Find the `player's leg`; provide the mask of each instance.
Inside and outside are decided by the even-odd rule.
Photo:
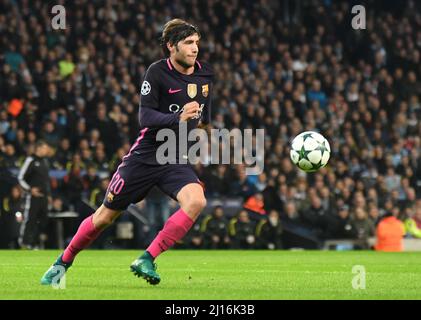
[[[98,237],[105,228],[109,226],[118,218],[122,211],[108,208],[103,204],[96,210],[94,214],[86,218],[81,224],[77,232],[65,250],[62,257],[63,262],[68,263],[72,263],[78,253],[82,250],[90,246],[94,240]]]
[[[182,239],[192,226],[206,205],[206,200],[204,194],[203,184],[198,178],[192,166],[176,164],[177,165],[169,165],[166,169],[166,173],[159,181],[158,186],[162,191],[174,199],[179,202],[180,207],[166,222],[162,230],[148,248],[147,251],[155,258],[164,251],[168,249],[177,241]]]
[[[202,210],[206,206],[206,202],[201,185],[197,183],[190,183],[182,188],[177,195],[177,199],[180,204],[180,209],[175,212],[166,222],[163,228],[158,234],[146,250],[143,255],[134,261],[131,266],[132,271],[138,276],[141,276],[152,284],[158,284],[160,281],[160,277],[156,272],[156,266],[153,262],[156,257],[173,246],[175,242],[183,239],[192,226]]]
[[[45,242],[47,239],[47,231],[46,233],[48,222],[48,198],[46,197],[42,197],[40,208],[38,212],[38,227],[36,240],[38,244],[39,244],[41,249],[45,249]]]
[[[177,200],[181,207],[167,220],[162,230],[158,234],[146,251],[150,253],[153,258],[155,258],[168,249],[173,246],[175,242],[181,240],[190,229],[197,218],[206,205],[206,201],[202,186],[198,183],[189,183],[180,190],[177,195]]]
[[[19,242],[22,249],[31,249],[35,246],[37,230],[38,229],[37,222],[37,218],[39,207],[39,203],[38,198],[27,195],[24,213],[24,219],[21,226],[20,231],[20,235]]]
[[[206,200],[204,194],[202,185],[191,167],[178,165],[165,168],[167,171],[158,185],[163,191],[179,202],[180,208],[166,222],[163,228],[158,234],[143,254],[131,264],[131,269],[136,275],[141,276],[152,284],[156,284],[160,282],[160,278],[156,271],[156,266],[153,262],[156,257],[173,246],[175,242],[181,240],[190,229],[202,210],[206,205]]]
[[[86,218],[80,225],[76,233],[67,247],[62,254],[58,257],[56,261],[47,271],[43,276],[40,283],[46,285],[51,285],[55,277],[59,274],[63,275],[71,266],[77,254],[84,249],[88,248],[96,238],[100,235],[103,230],[114,222],[121,213],[121,211],[108,208],[103,205],[101,205],[95,212],[94,214]],[[63,267],[65,272],[61,271]]]
[[[106,227],[112,224],[117,217],[132,203],[133,197],[138,195],[137,190],[144,192],[139,186],[139,180],[142,181],[137,173],[139,168],[136,163],[130,159],[126,159],[119,167],[111,180],[103,203],[92,215],[88,217],[82,222],[70,243],[64,251],[58,258],[51,268],[45,273],[41,280],[41,284],[51,284],[52,279],[57,275],[58,271],[55,267],[59,266],[58,269],[64,267],[65,271],[71,266],[77,254],[91,245],[93,241],[97,238]]]

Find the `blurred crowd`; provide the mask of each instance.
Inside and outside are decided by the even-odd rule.
[[[202,33],[199,60],[210,61],[215,71],[212,108],[212,124],[214,128],[265,129],[265,171],[257,176],[246,176],[242,165],[197,165],[196,169],[205,184],[207,198],[239,197],[244,201],[236,222],[227,225],[228,235],[235,233],[235,226],[243,215],[256,214],[264,218],[253,225],[253,235],[263,233],[271,215],[309,229],[320,239],[342,238],[363,239],[374,235],[376,226],[382,216],[392,214],[406,223],[408,236],[420,237],[421,219],[421,12],[418,1],[366,1],[366,30],[354,30],[351,26],[351,7],[348,1],[193,0],[57,1],[66,7],[66,30],[51,29],[52,10],[44,0],[4,1],[0,2],[0,167],[4,172],[20,167],[25,157],[33,152],[34,142],[44,138],[55,150],[50,157],[51,169],[65,172],[64,177],[52,177],[53,205],[59,211],[70,207],[85,197],[94,207],[102,202],[109,178],[138,135],[139,86],[149,64],[163,57],[158,39],[164,23],[174,17],[181,17],[198,26]],[[305,174],[294,167],[289,158],[289,143],[295,135],[306,130],[318,131],[328,139],[332,148],[332,156],[327,167],[314,174]],[[204,223],[196,232],[203,232],[212,225]]]

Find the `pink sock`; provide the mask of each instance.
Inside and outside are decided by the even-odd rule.
[[[80,225],[77,232],[65,250],[62,258],[63,262],[67,263],[72,262],[78,253],[82,250],[90,246],[93,241],[98,237],[102,230],[96,229],[92,221],[94,215],[91,215],[84,220]]]
[[[163,228],[158,234],[147,249],[154,259],[160,254],[168,249],[173,246],[175,242],[182,239],[193,225],[194,222],[181,208],[177,211],[168,219]]]

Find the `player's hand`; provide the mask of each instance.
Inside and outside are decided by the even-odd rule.
[[[250,244],[253,244],[255,241],[255,237],[252,235],[248,235],[246,239],[246,242]]]
[[[220,239],[218,235],[212,235],[212,242],[217,243],[221,242],[220,241]]]
[[[206,124],[202,123],[201,119],[198,125],[198,128],[201,129],[205,130],[207,133],[209,138],[211,135],[212,125],[210,124]]]
[[[32,187],[31,190],[31,195],[35,197],[42,197],[43,195],[43,193],[41,193],[39,188],[35,187]]]
[[[191,102],[186,104],[185,104],[183,108],[183,112],[180,115],[180,121],[186,121],[198,115],[199,109],[200,111],[200,106],[198,102],[194,101]]]

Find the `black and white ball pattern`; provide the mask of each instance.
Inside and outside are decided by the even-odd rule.
[[[302,133],[301,133],[294,138],[291,144],[290,156],[293,163],[300,169],[306,172],[315,172],[321,168],[325,167],[329,160],[331,151],[329,143],[322,135],[316,132],[312,131],[307,131]]]

